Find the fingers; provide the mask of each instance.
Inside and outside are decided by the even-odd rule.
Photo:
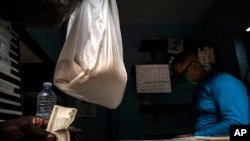
[[[74,141],[79,141],[80,139],[80,137],[81,129],[77,128],[73,127],[75,126],[71,126],[68,128],[71,136],[71,140]]]
[[[34,117],[32,120],[32,122],[35,126],[46,129],[48,124],[48,120],[44,119],[40,117]]]
[[[46,131],[45,129],[47,126],[48,122],[49,121],[39,117],[33,117],[31,120],[31,122],[25,125],[20,129],[25,135],[34,137],[36,139],[40,141],[56,141],[56,136],[53,134]]]

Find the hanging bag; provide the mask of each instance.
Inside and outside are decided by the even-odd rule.
[[[57,62],[54,75],[54,85],[67,94],[81,100],[101,105],[105,107],[113,109],[117,107],[122,100],[127,80],[127,76],[123,60],[123,55],[122,42],[119,23],[119,19],[117,5],[115,0],[83,0],[71,16],[68,25],[66,40]]]

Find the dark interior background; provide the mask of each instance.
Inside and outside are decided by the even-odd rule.
[[[144,139],[152,139],[169,138],[176,134],[192,132],[192,120],[190,116],[190,105],[192,102],[192,89],[182,87],[174,84],[172,93],[160,94],[137,94],[136,89],[134,66],[138,64],[144,64],[167,63],[170,55],[164,49],[164,45],[169,38],[184,39],[184,49],[189,50],[197,51],[197,47],[210,46],[214,48],[216,60],[213,69],[217,71],[221,71],[229,73],[242,80],[246,74],[249,65],[250,47],[249,43],[250,39],[249,34],[244,31],[250,24],[250,2],[245,0],[176,0],[117,0],[117,3],[120,17],[124,56],[124,61],[128,76],[127,85],[122,102],[117,109],[108,109],[99,105],[95,105],[96,116],[92,117],[77,117],[73,125],[82,129],[81,140],[97,140]],[[25,99],[24,104],[24,110],[27,115],[34,113],[35,103],[35,97],[42,88],[43,81],[52,81],[55,65],[65,38],[66,26],[64,26],[58,30],[50,29],[43,30],[39,29],[25,28],[25,31],[19,31],[20,37],[23,43],[21,46],[22,77],[23,93]],[[75,107],[78,100],[53,88],[60,99],[59,103],[63,105]],[[146,47],[150,50],[144,51],[142,45],[145,40],[153,41],[152,39],[160,39]],[[151,102],[146,106],[144,102]]]

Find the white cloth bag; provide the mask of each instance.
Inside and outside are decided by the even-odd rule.
[[[127,75],[123,60],[123,51],[118,12],[116,0],[83,0],[71,16],[69,22],[67,32],[66,40],[57,62],[53,80],[54,85],[67,94],[81,100],[100,105],[114,110],[120,103],[123,97],[127,80]]]

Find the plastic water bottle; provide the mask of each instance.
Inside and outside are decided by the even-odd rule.
[[[44,118],[49,119],[54,105],[55,105],[57,100],[57,96],[55,94],[52,89],[52,83],[50,82],[44,82],[43,85],[43,90],[38,94],[37,99],[37,105],[36,116],[39,116]]]

